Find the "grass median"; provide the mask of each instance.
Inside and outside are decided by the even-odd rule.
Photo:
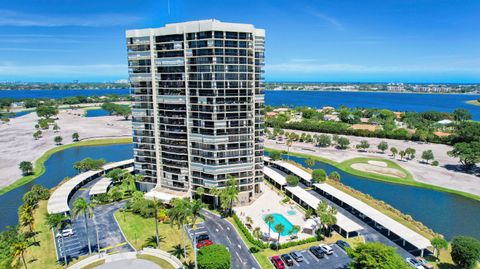
[[[117,211],[115,213],[115,217],[120,226],[120,227],[126,238],[137,250],[141,250],[145,243],[155,241],[156,239],[155,224],[154,218],[145,218],[139,215],[129,212],[123,212]],[[182,241],[181,230],[174,226],[172,226],[168,223],[159,222],[158,227],[159,227],[160,249],[174,255],[182,261],[184,260],[180,255],[182,252]],[[187,251],[187,261],[193,261],[192,247],[185,233],[185,239]]]
[[[86,146],[97,146],[117,144],[127,144],[132,143],[132,138],[113,138],[111,139],[106,139],[90,140],[82,141],[74,143],[62,145],[51,149],[46,152],[35,161],[34,165],[34,169],[32,174],[21,178],[8,186],[0,190],[0,195],[4,194],[16,188],[26,184],[34,180],[44,174],[46,169],[44,164],[53,154],[63,150],[75,147]]]

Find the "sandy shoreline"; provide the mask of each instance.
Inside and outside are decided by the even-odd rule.
[[[18,168],[20,161],[28,161],[33,162],[50,149],[56,147],[53,138],[60,135],[63,139],[63,144],[67,144],[72,142],[72,134],[78,132],[81,139],[88,139],[131,136],[132,133],[130,120],[125,121],[122,117],[112,116],[83,118],[84,109],[66,109],[59,112],[57,123],[61,129],[58,133],[54,133],[51,126],[49,130],[42,130],[43,134],[42,138],[34,141],[33,134],[36,131],[34,127],[38,119],[36,113],[32,113],[19,117],[11,119],[9,123],[4,124],[0,124],[0,188],[7,186],[22,177],[20,169]]]

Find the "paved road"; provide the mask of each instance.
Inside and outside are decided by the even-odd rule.
[[[260,265],[257,262],[234,228],[233,225],[226,220],[210,212],[203,210],[205,220],[202,224],[198,225],[198,229],[196,231],[197,234],[207,231],[212,241],[223,245],[227,247],[232,257],[231,268],[248,269],[261,269]]]
[[[103,264],[95,268],[98,269],[129,269],[133,268],[150,269],[163,269],[160,266],[150,261],[138,259],[129,259],[125,260],[122,260]]]
[[[114,218],[114,213],[125,205],[126,201],[116,203],[97,206],[94,210],[94,218],[88,220],[89,231],[88,236],[90,240],[92,252],[96,252],[98,248],[96,230],[98,230],[98,237],[99,247],[101,251],[105,251],[109,253],[116,252],[129,252],[135,250],[126,241],[117,224]],[[88,244],[84,218],[82,214],[76,218],[72,218],[71,222],[75,235],[63,239],[68,259],[74,258],[88,254]],[[100,178],[88,183],[74,193],[69,203],[70,208],[73,208],[73,204],[75,200],[81,197],[89,201],[89,190]],[[57,249],[59,257],[63,257],[63,248],[60,239],[56,239]]]

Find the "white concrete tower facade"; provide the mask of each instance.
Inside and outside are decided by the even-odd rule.
[[[237,177],[240,193],[239,198],[241,203],[247,202],[260,191],[259,184],[263,179],[263,147],[264,111],[263,80],[265,31],[248,24],[226,23],[215,20],[205,20],[168,24],[161,28],[126,31],[128,53],[129,75],[134,98],[133,107],[133,135],[135,166],[136,173],[144,175],[144,183],[160,188],[193,194],[198,187],[203,187],[207,192],[213,187],[220,189],[226,185],[229,176]]]

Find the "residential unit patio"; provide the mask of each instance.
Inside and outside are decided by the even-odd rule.
[[[264,220],[264,217],[269,214],[278,214],[283,216],[287,221],[293,225],[297,225],[301,228],[305,223],[304,218],[304,213],[297,207],[298,205],[292,201],[286,203],[282,203],[283,198],[285,197],[278,194],[276,189],[272,189],[272,187],[264,183],[260,185],[263,194],[257,198],[254,202],[246,206],[238,206],[234,208],[242,222],[247,223],[247,217],[252,218],[251,230],[255,229],[255,227],[260,227],[262,233],[268,233],[269,229],[268,226]],[[297,234],[297,239],[303,239],[313,236],[310,234],[303,233],[300,230]],[[280,242],[287,242],[293,240],[287,235],[282,235],[280,238]],[[278,238],[278,234],[272,229],[270,233],[272,239]],[[286,229],[283,234],[289,233]]]

